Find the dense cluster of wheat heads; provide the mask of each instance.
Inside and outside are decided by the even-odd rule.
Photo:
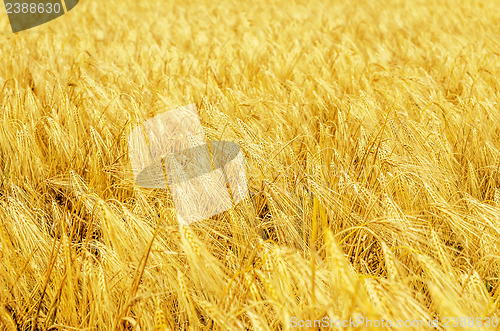
[[[327,1],[292,0],[222,1],[197,0],[181,1],[87,0],[63,17],[35,29],[10,35],[6,15],[0,21],[0,110],[0,330],[185,330],[288,330],[292,316],[304,320],[357,318],[419,320],[449,317],[500,318],[500,83],[500,1],[393,0]],[[132,177],[128,157],[127,135],[136,125],[157,114],[192,102],[196,103],[208,140],[227,140],[239,143],[245,156],[252,198],[219,216],[180,230],[169,192],[136,187]]]

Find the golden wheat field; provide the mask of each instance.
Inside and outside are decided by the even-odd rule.
[[[0,17],[0,297],[0,330],[291,330],[295,329],[378,330],[454,330],[499,329],[500,308],[500,1],[460,0],[330,0],[183,1],[85,0],[63,17],[29,30],[12,35],[5,11]],[[133,128],[159,113],[195,102],[208,140],[230,140],[242,147],[251,197],[224,213],[186,227],[179,227],[169,190],[139,188],[131,174],[127,137]]]

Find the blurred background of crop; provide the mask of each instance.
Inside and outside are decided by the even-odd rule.
[[[499,317],[500,139],[499,85],[500,67],[500,3],[496,1],[310,1],[85,1],[61,18],[20,34],[10,34],[6,13],[0,17],[0,175],[0,326],[4,329],[155,329],[273,330],[289,328],[290,316],[306,319],[365,317],[373,319],[429,319],[433,317]],[[135,187],[129,166],[127,136],[135,125],[165,110],[195,102],[209,140],[227,140],[239,143],[245,155],[252,198],[229,212],[179,231],[168,192]]]

